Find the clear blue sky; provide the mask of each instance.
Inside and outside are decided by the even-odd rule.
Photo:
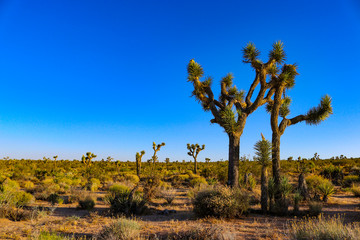
[[[190,159],[186,152],[186,143],[206,144],[206,149],[198,155],[202,161],[206,156],[214,160],[227,159],[228,145],[227,136],[219,126],[210,124],[211,113],[205,113],[191,95],[192,85],[186,81],[186,65],[192,57],[203,66],[206,74],[214,77],[214,91],[218,92],[220,78],[230,72],[234,74],[237,87],[247,91],[254,77],[254,72],[241,59],[241,49],[250,41],[255,43],[265,60],[273,42],[279,40],[284,42],[288,58],[287,63],[298,63],[300,76],[296,78],[296,85],[289,93],[293,100],[291,116],[306,113],[310,107],[316,106],[323,95],[328,94],[332,96],[334,113],[329,119],[318,126],[309,126],[303,123],[288,128],[282,138],[281,157],[295,156],[312,157],[316,151],[323,158],[343,154],[349,157],[360,157],[360,100],[359,96],[360,32],[360,4],[358,0],[276,1],[126,1],[73,1],[1,0],[0,5],[0,73],[1,83],[0,106],[0,158],[4,157],[36,159],[58,155],[60,159],[79,159],[87,150],[96,153],[99,159],[111,156],[116,159],[133,161],[136,151],[146,150],[146,160],[152,156],[152,141],[166,143],[159,153],[160,161],[168,157],[172,160]],[[249,117],[241,141],[241,154],[253,155],[253,146],[263,132],[267,139],[271,139],[269,116],[262,108]]]

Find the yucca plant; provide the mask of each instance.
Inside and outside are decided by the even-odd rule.
[[[270,141],[266,140],[262,133],[261,135],[262,139],[262,140],[258,141],[254,146],[255,152],[256,157],[255,158],[261,165],[261,208],[264,213],[266,213],[268,208],[268,172],[267,168],[271,165],[271,145]]]
[[[323,197],[322,201],[327,202],[329,197],[335,193],[334,186],[330,181],[326,180],[319,185],[317,187],[320,193]]]

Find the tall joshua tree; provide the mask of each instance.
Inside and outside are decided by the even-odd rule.
[[[141,177],[140,176],[141,168],[141,162],[142,158],[145,153],[145,151],[143,150],[139,153],[138,151],[136,154],[136,166],[137,176]]]
[[[228,184],[233,187],[239,187],[239,169],[240,139],[246,123],[247,117],[259,107],[268,102],[271,98],[275,91],[272,81],[267,81],[276,69],[277,64],[281,64],[284,59],[284,54],[281,42],[275,42],[272,49],[269,54],[269,60],[265,63],[259,59],[260,52],[252,42],[242,49],[244,63],[249,63],[255,72],[255,77],[246,95],[244,91],[239,91],[233,83],[233,75],[230,73],[223,77],[220,84],[221,88],[221,93],[218,101],[215,98],[211,86],[212,82],[212,78],[208,77],[202,80],[204,73],[203,68],[192,59],[187,66],[188,76],[188,81],[192,83],[194,88],[192,94],[201,104],[205,111],[210,111],[214,117],[210,122],[219,124],[225,131],[228,135],[229,139],[229,147]],[[253,96],[255,90],[260,84],[260,88],[256,96]]]
[[[262,140],[258,141],[254,146],[256,157],[255,159],[260,163],[262,167],[261,172],[261,208],[264,213],[266,213],[268,208],[268,173],[267,169],[271,164],[271,145],[270,141],[266,140],[264,136],[261,133]]]
[[[331,98],[327,95],[322,98],[319,105],[310,109],[305,115],[299,115],[289,119],[288,116],[290,113],[289,105],[290,107],[291,99],[286,94],[286,90],[292,88],[295,84],[295,78],[298,73],[296,64],[283,64],[280,71],[279,65],[274,71],[271,77],[273,84],[272,89],[275,89],[275,91],[273,99],[269,101],[266,107],[268,112],[270,112],[271,116],[272,142],[272,155],[273,175],[275,188],[279,189],[281,179],[280,172],[280,139],[287,127],[303,121],[310,125],[317,125],[327,118],[332,114]],[[275,201],[279,201],[281,198],[281,193],[277,190],[275,193]],[[283,118],[279,124],[279,117]],[[285,59],[285,52],[284,57]]]
[[[161,147],[166,145],[165,144],[164,142],[160,144],[155,144],[157,143],[153,142],[153,147],[154,153],[152,157],[153,168],[155,168],[155,164],[158,160],[158,159],[157,155],[156,155],[159,150],[160,152]]]
[[[205,149],[205,145],[200,146],[199,144],[189,144],[188,142],[187,147],[188,151],[189,149],[188,155],[193,157],[194,161],[194,173],[197,174],[197,157],[200,152],[201,151]]]
[[[82,161],[88,168],[91,164],[92,159],[97,157],[98,156],[90,152],[87,152],[85,157],[84,154],[82,157]]]

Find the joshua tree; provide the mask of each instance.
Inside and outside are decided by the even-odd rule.
[[[138,151],[136,154],[136,166],[137,176],[141,177],[140,176],[141,168],[141,162],[142,158],[145,153],[145,151],[143,150],[139,153]]]
[[[54,160],[55,170],[56,168],[56,163],[58,156],[56,155],[57,156],[53,156]]]
[[[166,158],[165,160],[167,171],[168,169],[170,161],[170,158]]]
[[[188,142],[187,147],[188,151],[189,149],[188,155],[193,157],[194,159],[194,173],[197,174],[197,157],[200,151],[204,150],[205,149],[205,145],[200,146],[199,144],[191,144],[191,146]]]
[[[255,159],[260,163],[262,167],[261,172],[261,208],[264,213],[266,213],[268,208],[268,168],[271,164],[271,145],[270,141],[266,140],[264,136],[261,133],[262,140],[257,142],[254,147],[255,151],[256,157]]]
[[[82,158],[82,162],[88,167],[91,165],[91,161],[92,159],[97,157],[98,156],[90,152],[87,152],[85,157],[83,154]]]
[[[107,159],[108,162],[110,162],[115,158],[113,158],[110,156],[108,156]]]
[[[271,98],[275,91],[272,80],[267,82],[267,77],[272,75],[276,69],[277,64],[281,64],[284,58],[282,44],[280,41],[273,44],[273,48],[270,52],[268,61],[264,63],[258,58],[260,53],[253,43],[249,43],[242,51],[243,53],[244,63],[249,63],[255,71],[255,78],[251,85],[247,94],[243,91],[239,91],[233,83],[233,75],[229,73],[221,81],[221,93],[218,101],[215,98],[211,88],[212,78],[210,77],[201,80],[204,74],[203,68],[193,60],[190,60],[187,68],[188,74],[188,81],[193,83],[194,90],[192,94],[202,105],[204,111],[210,111],[214,117],[210,122],[219,124],[225,131],[228,135],[229,139],[229,145],[228,184],[233,187],[239,187],[239,166],[240,138],[243,132],[247,118],[251,114],[259,107],[268,102]],[[255,90],[260,84],[260,88],[255,98],[253,94]]]
[[[299,115],[293,118],[289,119],[286,117],[291,113],[289,108],[291,100],[286,94],[285,90],[292,88],[295,84],[295,78],[298,73],[296,64],[283,64],[285,57],[285,52],[282,51],[282,59],[278,65],[274,65],[274,69],[271,75],[271,89],[275,89],[274,98],[267,103],[267,111],[271,113],[272,144],[272,151],[273,173],[275,188],[279,189],[281,179],[280,174],[280,139],[287,127],[298,123],[304,121],[308,124],[313,125],[318,124],[327,118],[332,113],[331,98],[327,95],[322,98],[319,106],[312,108],[304,115]],[[275,201],[281,199],[281,193],[278,191],[275,192]],[[279,125],[279,115],[282,119]],[[281,50],[283,45],[282,43],[281,43]]]
[[[164,142],[160,144],[156,145],[155,141],[154,143],[153,141],[153,147],[154,153],[152,157],[153,168],[155,168],[155,164],[158,160],[157,153],[161,148],[161,147],[166,145],[165,144]]]

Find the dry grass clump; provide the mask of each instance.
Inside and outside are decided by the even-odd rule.
[[[350,240],[360,240],[360,229],[358,225],[345,225],[340,217],[336,216],[331,218],[326,218],[321,216],[318,218],[311,218],[291,223],[289,227],[289,235],[290,239],[297,240],[315,239],[318,240],[341,240],[345,239]]]
[[[201,224],[197,224],[188,230],[179,232],[171,232],[167,234],[160,236],[158,236],[158,239],[163,240],[234,240],[235,238],[235,234],[231,233],[230,231],[223,227],[218,225],[205,226]]]
[[[104,227],[101,231],[95,238],[97,240],[137,240],[141,239],[140,237],[140,233],[141,227],[139,223],[137,221],[124,218],[119,218],[118,220],[109,225]]]
[[[360,197],[360,186],[354,185],[351,187],[351,192],[353,193],[355,197]]]

